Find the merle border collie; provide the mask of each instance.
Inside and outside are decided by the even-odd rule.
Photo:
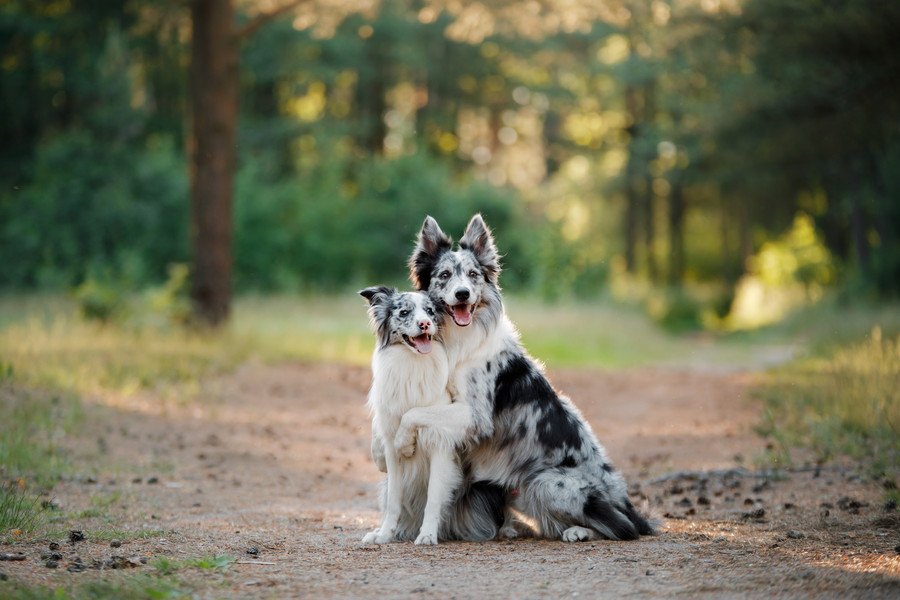
[[[460,461],[463,477],[455,508],[445,515],[446,526],[464,539],[487,539],[498,535],[510,537],[523,533],[572,542],[602,537],[615,540],[633,539],[653,533],[652,525],[630,503],[623,475],[615,469],[579,410],[551,386],[541,367],[523,349],[517,331],[505,314],[498,281],[501,267],[493,236],[480,215],[473,216],[456,248],[432,217],[426,217],[409,263],[414,288],[427,292],[448,318],[441,330],[442,343],[449,359],[449,388],[456,401]],[[420,435],[440,421],[419,422]]]
[[[449,364],[443,345],[433,338],[438,332],[443,320],[443,314],[425,292],[400,292],[384,286],[365,288],[359,292],[369,303],[369,315],[377,339],[372,361],[372,383],[367,402],[372,416],[372,453],[376,463],[387,475],[382,497],[383,518],[378,528],[365,535],[362,542],[382,544],[397,540],[415,539],[415,544],[436,545],[439,539],[477,537],[478,533],[466,528],[467,518],[465,514],[453,517],[453,526],[441,528],[442,517],[460,490],[461,474],[456,449],[464,441],[467,406],[452,405],[448,390]],[[454,506],[465,512],[467,505],[464,494]],[[420,430],[422,423],[430,426]]]

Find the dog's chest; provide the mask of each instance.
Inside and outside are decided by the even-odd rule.
[[[412,355],[406,349],[390,347],[379,351],[373,359],[373,381],[369,399],[372,409],[384,427],[396,428],[401,418],[410,408],[449,404],[451,399],[447,390],[449,373],[446,355],[440,346],[436,345],[431,354],[423,356]]]

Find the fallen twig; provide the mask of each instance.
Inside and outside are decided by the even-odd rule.
[[[268,561],[246,560],[238,560],[235,564],[243,564],[266,565],[275,565],[278,563]]]

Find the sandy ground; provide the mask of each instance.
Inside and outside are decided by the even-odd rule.
[[[25,552],[26,561],[0,563],[0,571],[14,581],[69,587],[76,582],[119,576],[108,570],[65,571],[77,554],[85,564],[115,556],[180,559],[228,553],[239,561],[224,572],[185,569],[176,574],[198,597],[485,598],[636,597],[642,596],[900,598],[900,514],[883,507],[881,482],[865,481],[846,469],[799,470],[778,480],[720,472],[742,466],[752,471],[765,443],[752,431],[762,409],[749,393],[749,376],[662,370],[612,372],[581,370],[551,372],[554,385],[572,397],[629,481],[636,503],[645,505],[661,521],[660,534],[633,542],[599,541],[573,544],[527,539],[481,543],[448,543],[425,548],[402,542],[381,547],[361,546],[358,540],[378,522],[376,489],[380,476],[368,456],[369,422],[364,405],[368,370],[338,365],[246,365],[233,374],[206,382],[197,397],[179,406],[150,397],[132,399],[119,407],[91,407],[85,433],[91,444],[75,448],[80,462],[106,465],[100,470],[63,483],[53,492],[65,515],[114,499],[106,515],[61,523],[63,529],[82,529],[88,539],[73,545],[62,540],[60,568],[48,569],[40,557],[52,540],[36,540],[4,549]],[[147,539],[129,539],[117,550],[94,536],[111,522],[117,528],[155,530]],[[671,476],[683,471],[713,471],[699,477]],[[128,571],[153,573],[149,564]]]

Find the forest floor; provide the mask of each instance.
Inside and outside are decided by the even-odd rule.
[[[750,392],[753,374],[693,371],[681,369],[561,370],[550,373],[555,386],[572,397],[628,480],[635,500],[660,520],[660,534],[632,542],[597,541],[571,544],[531,539],[418,547],[410,543],[363,547],[359,539],[378,522],[376,491],[381,476],[369,458],[369,421],[364,404],[370,375],[366,368],[328,364],[249,364],[205,380],[191,401],[164,401],[145,392],[116,403],[89,404],[71,456],[96,466],[92,475],[68,478],[54,488],[54,504],[66,518],[57,537],[19,541],[8,551],[23,552],[25,560],[0,563],[8,584],[70,589],[100,581],[128,583],[123,578],[169,576],[167,594],[190,593],[197,597],[500,598],[671,596],[897,598],[900,592],[900,513],[883,506],[883,490],[852,469],[830,464],[819,470],[798,468],[779,477],[762,477],[753,465],[766,452],[765,441],[753,432],[762,408]],[[44,566],[49,542],[59,542],[57,569]],[[85,541],[67,542],[68,529],[82,530]],[[95,569],[104,563],[129,569]]]

